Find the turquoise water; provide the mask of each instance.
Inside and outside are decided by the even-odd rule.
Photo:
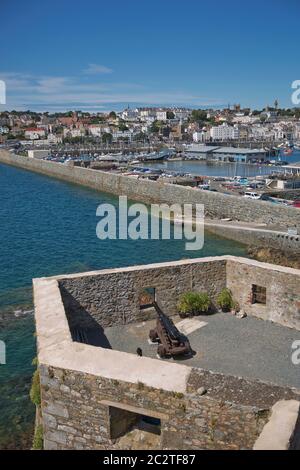
[[[244,255],[244,247],[237,243],[206,234],[204,248],[200,251],[185,251],[185,240],[110,240],[100,241],[96,236],[96,208],[100,203],[107,202],[116,205],[118,200],[112,196],[12,167],[0,165],[0,307],[0,311],[13,311],[22,308],[30,308],[32,303],[31,279],[36,277],[98,269],[213,255],[229,254]],[[34,410],[28,399],[29,384],[33,369],[31,362],[35,354],[34,324],[32,315],[16,319],[12,312],[9,320],[0,330],[0,340],[6,341],[7,351],[7,365],[0,365],[0,447],[19,447],[29,444],[26,439],[32,430],[33,416]]]

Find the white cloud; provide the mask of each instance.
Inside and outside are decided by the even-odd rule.
[[[110,68],[109,67],[97,64],[92,63],[88,65],[89,66],[85,69],[84,69],[83,73],[88,75],[107,74],[109,74],[113,72],[114,71]]]
[[[55,108],[64,109],[83,109],[92,108],[101,110],[104,105],[107,109],[111,105],[117,107],[125,104],[138,105],[170,105],[193,106],[215,106],[224,104],[228,100],[212,99],[196,94],[174,89],[162,90],[152,90],[141,84],[116,82],[91,80],[87,77],[77,76],[39,76],[10,72],[0,73],[0,78],[6,82],[7,94],[7,109],[39,109],[44,111]]]

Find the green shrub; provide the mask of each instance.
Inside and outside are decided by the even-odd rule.
[[[34,357],[32,361],[32,365],[37,367],[38,363],[38,361],[37,357]]]
[[[206,292],[202,292],[202,293],[190,291],[191,292],[187,292],[181,296],[178,305],[178,309],[179,313],[183,316],[192,315],[196,315],[202,313],[208,313],[211,303],[210,297]]]
[[[33,439],[32,449],[35,450],[43,450],[43,430],[42,425],[37,425],[39,426],[36,426]]]
[[[231,291],[227,288],[224,288],[219,294],[217,298],[217,304],[222,310],[223,311],[228,311],[235,307],[235,303],[233,299]]]
[[[30,392],[30,398],[32,402],[33,403],[37,406],[40,406],[41,402],[40,384],[40,380],[38,368],[34,373],[33,375],[31,387]]]

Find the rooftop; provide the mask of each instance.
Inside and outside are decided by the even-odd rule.
[[[217,146],[208,146],[200,144],[193,144],[186,146],[185,151],[191,151],[195,152],[204,153],[216,151],[216,150],[220,148]]]
[[[250,154],[248,155],[260,153],[263,154],[264,154],[267,152],[263,149],[255,149],[245,148],[225,147],[220,147],[213,151],[213,153],[220,153],[225,154],[223,153],[238,154]]]
[[[261,380],[283,386],[300,388],[300,378],[297,366],[291,362],[292,342],[300,339],[300,296],[299,289],[300,271],[232,256],[224,256],[89,272],[34,280],[34,291],[39,363],[133,383],[141,382],[151,387],[185,393],[192,368],[199,368],[227,375]],[[156,355],[157,346],[148,342],[149,329],[155,322],[156,315],[151,308],[141,310],[140,299],[142,288],[155,287],[156,296],[166,314],[173,316],[173,320],[189,339],[194,352],[193,356],[173,359],[158,359]],[[232,290],[234,297],[247,312],[248,317],[239,319],[228,313],[219,313],[182,320],[174,315],[180,294],[190,289],[207,290],[213,299],[225,285]],[[248,304],[252,284],[266,285],[267,304]],[[143,350],[143,358],[136,355],[137,346]]]

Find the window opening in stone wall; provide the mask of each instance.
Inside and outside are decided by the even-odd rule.
[[[141,310],[142,309],[148,308],[153,306],[153,302],[156,300],[155,295],[155,288],[153,287],[147,287],[143,289],[139,297],[139,302]]]
[[[160,444],[161,424],[161,420],[150,416],[129,411],[112,406],[109,406],[109,419],[110,439],[118,439],[119,444],[123,446],[131,446],[131,448],[139,448],[139,445],[145,446],[145,448],[159,448]]]
[[[266,287],[264,287],[257,285],[252,285],[252,304],[261,304],[266,305]]]

